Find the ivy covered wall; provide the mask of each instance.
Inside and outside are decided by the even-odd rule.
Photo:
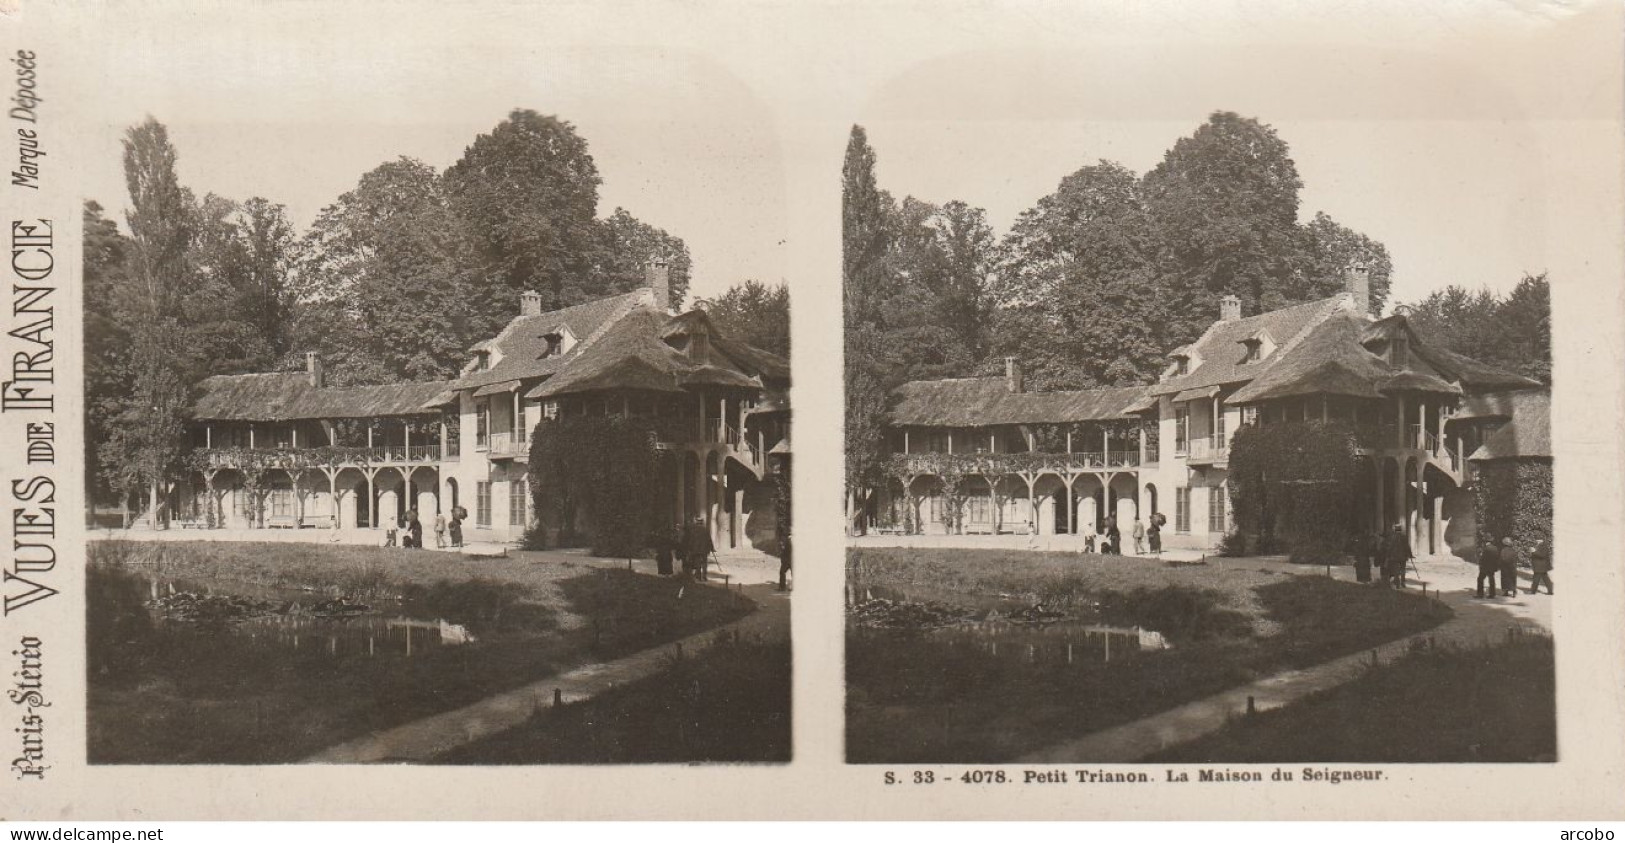
[[[587,546],[595,556],[640,556],[646,551],[652,531],[671,520],[668,490],[675,489],[676,460],[671,453],[656,450],[656,423],[644,418],[611,416],[574,416],[540,422],[534,430],[529,463],[531,493],[541,533],[555,546]]]
[[[1538,538],[1551,543],[1553,516],[1553,485],[1552,464],[1550,459],[1497,460],[1479,463],[1474,489],[1476,515],[1479,535],[1499,539],[1510,533],[1517,547],[1526,551]]]

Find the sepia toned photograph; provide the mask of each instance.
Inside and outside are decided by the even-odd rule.
[[[623,84],[555,84],[570,74],[638,70],[648,57],[581,54],[547,62],[450,109],[424,113],[456,80],[417,88],[413,71],[332,92],[321,133],[310,133],[297,105],[325,68],[265,93],[266,70],[209,42],[176,54],[228,74],[243,103],[154,72],[111,82],[109,117],[130,117],[95,134],[85,215],[88,760],[94,764],[396,763],[474,765],[786,762],[790,759],[790,316],[772,164],[735,168],[731,156],[770,153],[761,134],[731,126],[738,90],[700,88],[703,66],[666,80],[635,74]],[[299,18],[266,13],[264,24],[303,33]],[[681,120],[707,113],[721,142]]]
[[[1415,160],[1391,161],[1395,148],[1463,146],[1444,181],[1469,178],[1512,157],[1485,124],[1458,130],[1306,119],[1284,100],[1285,121],[1218,109],[1184,123],[1012,123],[997,142],[985,127],[881,119],[852,127],[843,172],[847,488],[846,755],[851,763],[1067,763],[1550,762],[1558,760],[1554,655],[1551,285],[1539,248],[1502,235],[1500,219],[1462,203],[1521,200],[1517,178],[1486,179],[1475,194],[1397,183]],[[1043,151],[1022,162],[964,159],[1012,143]],[[1017,195],[1016,183],[1048,184],[1049,193]]]

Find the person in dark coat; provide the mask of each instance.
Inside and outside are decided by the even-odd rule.
[[[423,533],[423,526],[415,510],[409,513],[407,546],[421,549],[423,545],[422,537]]]
[[[1489,583],[1488,595],[1491,599],[1497,596],[1496,577],[1500,569],[1501,555],[1494,538],[1489,535],[1480,540],[1480,546],[1478,560],[1478,573],[1476,587],[1476,597],[1481,599],[1486,597],[1485,584]]]
[[[1407,565],[1413,557],[1411,547],[1402,525],[1396,525],[1388,538],[1385,549],[1384,564],[1384,575],[1391,586],[1402,589],[1407,588],[1406,575]]]
[[[657,573],[661,576],[671,576],[673,572],[673,560],[676,555],[679,529],[675,525],[658,527],[652,539],[657,565]]]
[[[699,581],[706,581],[708,577],[707,569],[710,555],[715,551],[709,531],[706,527],[702,518],[695,517],[684,544],[685,570]]]
[[[1368,535],[1358,534],[1352,537],[1350,543],[1350,553],[1353,558],[1357,581],[1361,583],[1367,583],[1371,582],[1372,564],[1372,546]]]
[[[1516,596],[1517,568],[1520,560],[1519,555],[1511,537],[1507,536],[1502,539],[1500,551],[1500,561],[1501,583],[1503,595],[1510,597]]]
[[[1121,554],[1121,532],[1114,519],[1109,522],[1107,532],[1110,550],[1108,552],[1113,555],[1117,555]]]
[[[1530,553],[1531,562],[1533,573],[1533,580],[1529,593],[1537,594],[1542,583],[1546,586],[1548,596],[1553,595],[1554,591],[1550,572],[1553,568],[1551,551],[1546,539],[1537,539]]]
[[[463,511],[461,507],[455,507],[452,511],[450,519],[448,523],[448,530],[451,546],[455,548],[463,546],[462,522],[463,524]]]
[[[1162,525],[1165,519],[1160,513],[1153,513],[1147,531],[1149,550],[1152,555],[1161,554],[1161,535]]]

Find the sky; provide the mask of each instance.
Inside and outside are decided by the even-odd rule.
[[[1611,242],[1612,190],[1599,187],[1598,161],[1618,161],[1617,11],[1607,4],[1514,0],[1407,4],[1374,2],[1266,3],[833,2],[675,3],[313,3],[265,0],[221,5],[93,4],[95,26],[124,36],[101,42],[92,90],[73,104],[86,118],[86,194],[116,209],[125,203],[117,138],[147,113],[169,125],[188,187],[239,199],[258,194],[285,205],[300,228],[373,166],[404,154],[443,168],[516,106],[561,115],[585,136],[603,177],[600,214],[620,207],[687,240],[695,261],[695,293],[710,296],[749,277],[829,292],[838,249],[840,155],[851,123],[863,123],[877,152],[881,185],[895,194],[980,205],[1000,232],[1076,168],[1107,157],[1142,173],[1216,109],[1233,110],[1273,125],[1290,146],[1304,183],[1302,217],[1321,211],[1387,244],[1395,263],[1394,299],[1415,300],[1448,283],[1506,291],[1526,273],[1550,271],[1555,283],[1577,282],[1594,267],[1576,241]]]

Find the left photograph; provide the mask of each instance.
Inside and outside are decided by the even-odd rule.
[[[771,133],[740,132],[714,144],[674,121],[694,109],[740,110],[684,81],[632,74],[603,92],[553,92],[548,109],[511,108],[533,94],[525,84],[478,95],[490,103],[404,130],[361,123],[378,106],[357,95],[358,129],[314,137],[300,127],[291,101],[286,124],[231,124],[233,105],[170,96],[160,79],[115,80],[109,98],[145,89],[153,106],[103,133],[103,191],[84,202],[88,524],[88,760],[94,764],[420,763],[425,765],[786,762],[791,758],[789,295],[779,256],[782,179],[742,179],[773,161]],[[434,92],[399,91],[394,98],[434,100]]]

